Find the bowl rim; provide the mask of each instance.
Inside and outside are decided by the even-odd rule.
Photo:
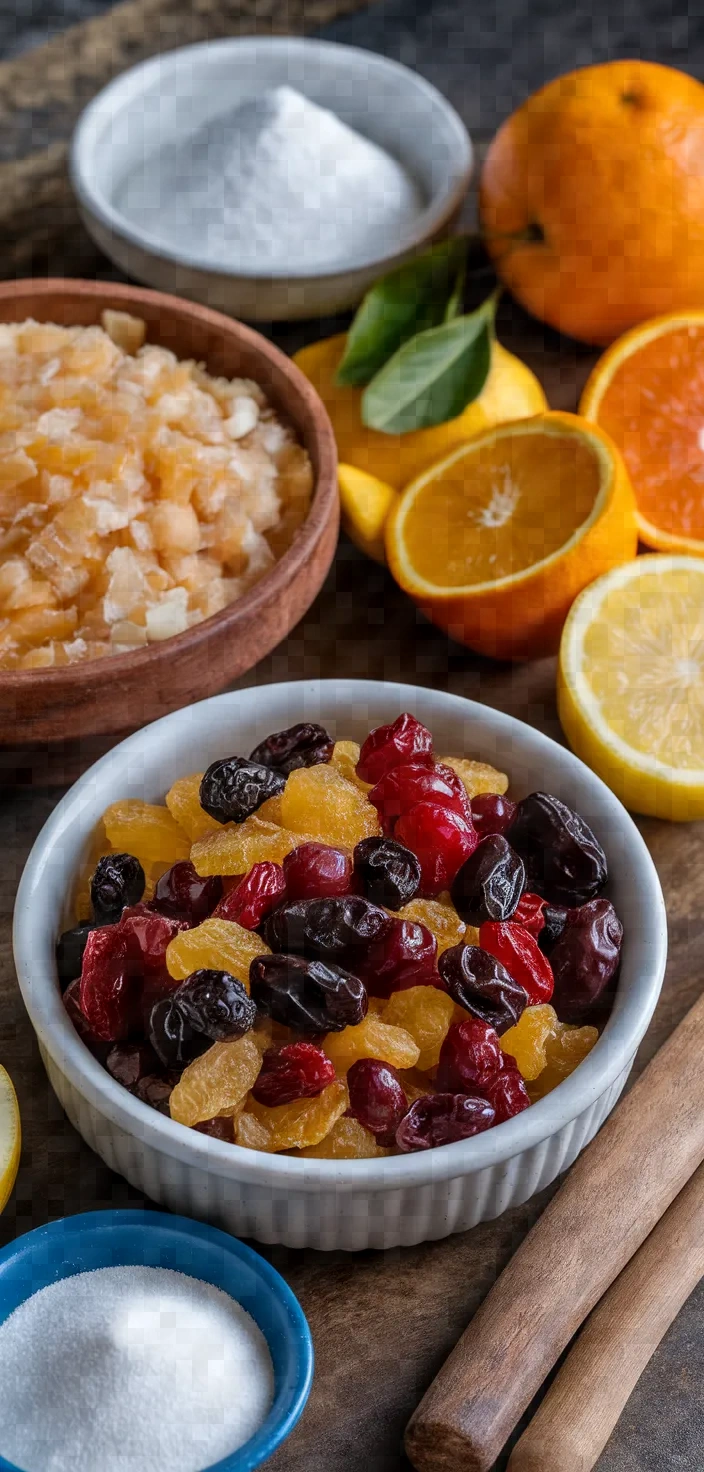
[[[54,1220],[20,1235],[0,1251],[0,1323],[2,1318],[3,1275],[39,1250],[45,1282],[31,1282],[22,1303],[57,1279],[49,1272],[51,1247],[56,1238],[70,1247],[72,1237],[79,1241],[87,1232],[105,1240],[105,1267],[116,1265],[109,1245],[117,1233],[134,1232],[162,1239],[174,1251],[189,1243],[196,1247],[213,1247],[227,1259],[240,1263],[256,1278],[259,1288],[284,1309],[284,1335],[295,1370],[295,1382],[280,1387],[263,1425],[240,1448],[204,1468],[202,1472],[254,1472],[287,1438],[305,1410],[313,1382],[314,1354],[311,1332],[300,1302],[284,1278],[263,1255],[224,1230],[182,1215],[144,1208],[114,1208],[83,1212]],[[0,1455],[0,1472],[22,1471]],[[199,1277],[185,1266],[174,1269],[192,1277]],[[200,1276],[200,1282],[213,1282]]]
[[[425,1186],[493,1167],[539,1144],[572,1121],[614,1084],[629,1066],[650,1021],[661,990],[667,954],[667,931],[664,899],[654,862],[635,823],[607,785],[569,750],[517,718],[458,695],[394,682],[334,679],[284,682],[221,694],[165,716],[126,739],[91,766],[58,803],[33,844],[19,884],[14,914],[13,947],[20,990],[40,1045],[81,1096],[104,1117],[142,1142],[201,1171],[214,1170],[241,1183],[309,1191],[334,1186],[337,1191],[376,1190]],[[381,688],[389,697],[389,705],[410,709],[418,695],[436,702],[446,711],[459,713],[537,754],[557,751],[568,772],[587,780],[610,822],[617,821],[628,837],[629,868],[638,868],[643,899],[639,938],[648,948],[649,969],[639,977],[637,993],[617,1001],[601,1036],[584,1062],[555,1090],[521,1114],[471,1139],[402,1156],[340,1161],[265,1154],[219,1141],[164,1117],[128,1093],[105,1070],[82,1043],[60,1002],[52,950],[43,950],[36,937],[33,916],[41,901],[42,881],[62,832],[80,817],[82,801],[113,765],[125,769],[138,757],[144,741],[158,743],[167,724],[205,722],[216,703],[233,703],[233,726],[237,720],[236,701],[249,698],[263,704],[270,691],[291,704],[328,695],[338,703],[358,704]],[[42,996],[37,994],[37,978],[41,978]]]
[[[212,616],[169,638],[123,654],[111,654],[59,668],[0,672],[0,689],[3,693],[28,688],[49,697],[63,691],[68,677],[75,692],[115,679],[147,675],[156,661],[207,644],[214,630],[227,628],[236,636],[238,623],[250,619],[279,596],[305,564],[313,544],[321,534],[337,498],[337,447],[328,412],[314,387],[290,357],[257,330],[225,314],[173,294],[138,285],[87,280],[82,278],[51,277],[47,278],[21,278],[0,284],[0,322],[3,322],[3,304],[26,295],[43,299],[62,294],[83,299],[108,299],[136,310],[140,304],[196,319],[212,329],[234,337],[279,369],[296,387],[310,414],[311,435],[319,461],[309,511],[286,551],[253,587]],[[300,428],[293,425],[300,439]]]
[[[333,281],[343,275],[379,268],[380,273],[425,244],[447,224],[464,199],[473,172],[474,152],[470,134],[453,105],[431,82],[402,63],[364,48],[305,36],[248,36],[193,43],[141,61],[109,82],[84,109],[74,131],[69,150],[69,176],[80,206],[106,230],[156,258],[214,278],[258,282],[294,282]],[[456,178],[432,197],[404,238],[402,247],[340,263],[337,267],[312,273],[283,266],[263,273],[240,265],[230,270],[196,254],[187,254],[168,246],[134,224],[102,193],[88,162],[93,145],[93,130],[102,112],[110,105],[114,114],[123,93],[128,92],[127,107],[135,101],[129,95],[141,79],[143,85],[135,95],[142,96],[181,58],[207,53],[211,57],[236,50],[241,52],[264,50],[286,53],[316,50],[321,56],[345,53],[380,74],[393,72],[420,96],[439,107],[454,134],[457,157]]]

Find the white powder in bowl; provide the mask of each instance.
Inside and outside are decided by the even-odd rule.
[[[63,1279],[41,1290],[18,1307],[0,1327],[0,1456],[30,1472],[199,1472],[236,1450],[260,1428],[272,1406],[274,1388],[273,1368],[267,1342],[251,1316],[227,1294],[206,1283],[166,1269],[128,1266],[102,1269]]]
[[[125,217],[161,244],[203,258],[214,266],[235,271],[240,267],[266,275],[268,271],[287,268],[313,274],[377,256],[398,246],[425,205],[419,189],[401,164],[387,152],[290,87],[281,86],[249,99],[203,125],[183,142],[166,145],[125,179],[115,202]]]

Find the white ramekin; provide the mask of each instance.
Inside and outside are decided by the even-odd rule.
[[[634,823],[608,788],[573,755],[543,735],[511,717],[456,696],[410,686],[358,680],[282,683],[226,694],[171,714],[131,737],[93,766],[59,803],[33,846],[20,884],[15,911],[14,947],[19,982],[50,1080],[72,1123],[101,1158],[146,1194],[174,1210],[213,1220],[239,1235],[296,1247],[355,1250],[413,1244],[465,1229],[527,1199],[568,1167],[597,1131],[619,1097],[659,996],[666,959],[666,920],[660,884],[649,853]],[[591,822],[606,851],[610,868],[609,892],[623,921],[625,933],[621,974],[612,1015],[594,1051],[564,1084],[526,1112],[476,1138],[418,1154],[379,1160],[340,1162],[267,1155],[233,1147],[176,1124],[134,1098],[107,1074],[79,1040],[62,1006],[54,964],[54,940],[67,919],[67,899],[94,826],[108,803],[126,795],[159,801],[176,776],[206,767],[215,757],[248,751],[265,735],[301,719],[321,720],[337,738],[363,739],[369,729],[409,708],[432,730],[438,754],[465,753],[487,760],[510,774],[512,795],[539,789],[555,792]]]

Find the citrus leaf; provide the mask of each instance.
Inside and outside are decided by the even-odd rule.
[[[402,346],[374,378],[365,391],[362,401],[362,419],[367,427],[391,434],[402,434],[418,429],[431,427],[457,417],[481,392],[489,371],[491,352],[491,334],[496,300],[493,295],[476,311],[420,333]]]
[[[467,264],[465,257],[461,262],[458,269],[451,295],[447,302],[443,318],[443,322],[449,322],[455,319],[460,313],[462,307],[466,278]]]
[[[466,255],[466,239],[455,237],[440,244],[389,273],[374,285],[362,301],[348,333],[345,352],[335,379],[342,385],[360,386],[368,383],[402,344],[418,333],[440,324],[443,320],[448,300],[452,295]]]

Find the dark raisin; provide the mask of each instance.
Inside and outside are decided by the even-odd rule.
[[[264,939],[272,951],[334,958],[343,956],[350,950],[364,949],[381,937],[391,923],[385,911],[361,896],[347,895],[307,900],[281,906],[268,917],[263,926]]]
[[[117,920],[125,907],[137,904],[142,898],[146,883],[144,871],[139,861],[135,856],[123,853],[106,855],[98,861],[91,883],[91,899],[95,921],[100,925],[110,924]]]
[[[158,879],[150,907],[159,913],[176,918],[184,918],[194,927],[210,916],[222,895],[222,880],[217,876],[204,878],[198,875],[191,861],[184,860],[176,863]]]
[[[84,951],[89,934],[96,927],[93,922],[85,921],[62,933],[57,943],[56,954],[57,973],[62,992],[64,991],[71,981],[80,976]]]
[[[525,884],[525,869],[522,861],[503,836],[492,834],[484,838],[458,871],[451,888],[452,899],[459,915],[467,923],[477,927],[485,920],[507,921],[515,911]]]
[[[175,1082],[158,1075],[142,1077],[135,1086],[134,1093],[140,1100],[164,1115],[170,1117],[169,1101]]]
[[[529,1002],[523,987],[516,982],[498,959],[476,946],[459,944],[444,951],[438,962],[438,970],[450,996],[474,1018],[489,1024],[500,1034],[516,1024]]]
[[[350,1097],[350,1113],[384,1144],[393,1144],[395,1132],[408,1108],[408,1102],[399,1076],[395,1068],[381,1060],[370,1058],[362,1058],[355,1061],[349,1070],[347,1078]]]
[[[232,1116],[216,1116],[216,1117],[197,1123],[193,1128],[197,1131],[212,1138],[234,1144],[235,1140],[234,1121]]]
[[[227,972],[200,968],[170,994],[156,1003],[151,1012],[149,1028],[150,1041],[161,1062],[168,1067],[180,1066],[197,1056],[214,1042],[232,1040],[241,1036],[252,1026],[256,1018],[256,1010],[242,983]]]
[[[175,1000],[175,993],[158,1000],[151,1010],[148,1029],[149,1040],[162,1065],[168,1068],[182,1068],[211,1046],[210,1040],[194,1030]]]
[[[544,912],[544,924],[538,938],[540,948],[546,955],[550,955],[552,949],[565,928],[569,912],[568,908],[561,906],[546,905]]]
[[[552,904],[572,906],[581,904],[595,897],[605,884],[608,876],[606,857],[600,844],[586,822],[558,798],[548,793],[535,792],[520,801],[506,836],[525,864],[529,888],[544,897]]]
[[[396,911],[412,900],[420,888],[421,872],[420,862],[412,851],[392,839],[371,837],[361,841],[354,850],[354,867],[365,896],[375,903],[388,909]]]
[[[145,1042],[119,1043],[111,1048],[105,1064],[107,1070],[115,1080],[128,1090],[134,1090],[140,1079],[159,1072],[159,1060],[150,1045]]]
[[[569,912],[566,924],[550,955],[555,984],[553,1003],[561,1021],[578,1022],[584,1019],[601,997],[618,968],[623,932],[623,928],[611,902],[602,897]]]
[[[284,730],[271,734],[250,753],[250,760],[287,775],[297,769],[330,762],[335,743],[326,729],[315,723],[298,723]]]
[[[486,1099],[460,1094],[439,1093],[420,1097],[413,1103],[396,1131],[396,1144],[404,1152],[424,1150],[468,1138],[491,1127],[495,1122],[495,1110]]]
[[[281,774],[263,765],[241,757],[232,757],[214,762],[206,771],[200,784],[199,795],[201,806],[209,815],[222,824],[230,822],[242,823],[250,816],[268,799],[279,795],[284,790],[285,780]]]
[[[359,1024],[366,1015],[368,1002],[366,989],[360,979],[331,963],[320,960],[308,960],[294,956],[275,954],[256,957],[250,965],[250,981],[252,997],[260,1012],[283,1024],[309,1035],[316,1035],[330,1031],[342,1031],[346,1026]]]

